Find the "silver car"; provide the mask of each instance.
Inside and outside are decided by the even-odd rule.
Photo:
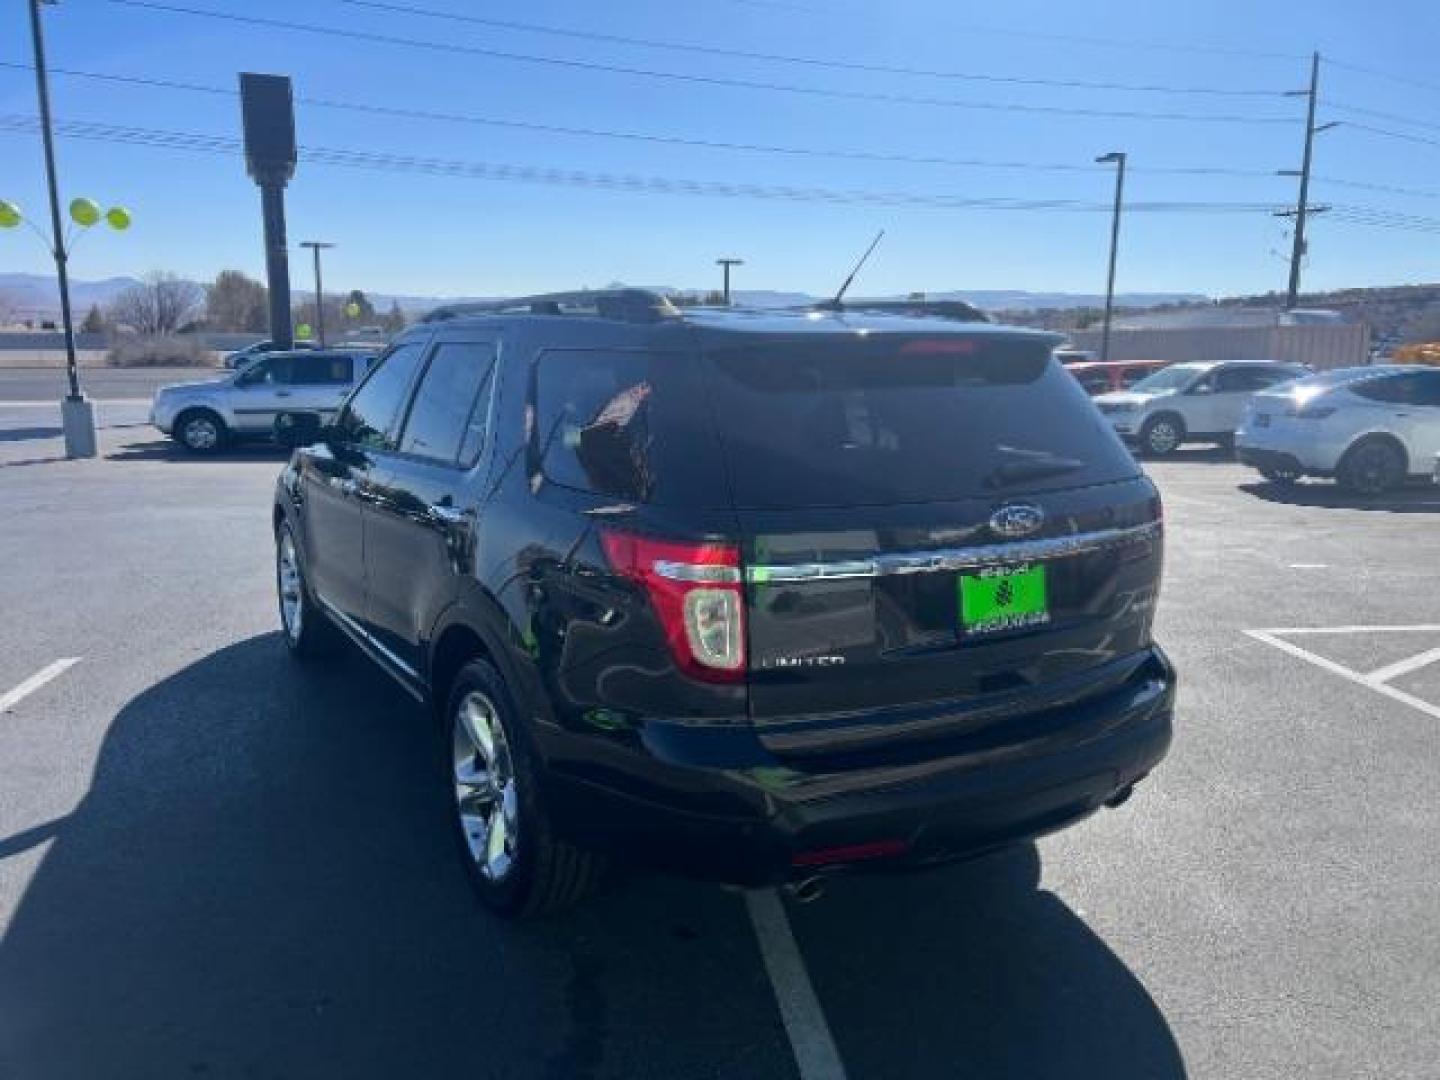
[[[1300,364],[1270,361],[1178,363],[1144,378],[1126,390],[1097,395],[1093,400],[1120,436],[1151,456],[1164,456],[1189,441],[1229,443],[1244,414],[1245,405],[1253,393],[1311,374],[1309,368]]]
[[[327,423],[375,358],[373,354],[351,350],[301,350],[266,354],[236,372],[205,381],[167,385],[156,391],[149,422],[194,454],[215,453],[235,439],[272,436],[276,417],[282,412],[314,412]]]

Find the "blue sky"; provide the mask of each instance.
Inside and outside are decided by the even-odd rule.
[[[1142,172],[1144,168],[1215,167],[1265,171],[1299,166],[1303,102],[1296,98],[1087,89],[862,72],[590,41],[369,9],[335,0],[172,0],[177,4],[335,28],[707,77],[800,85],[844,92],[1059,108],[1280,118],[1281,124],[1079,116],[846,99],[582,70],[231,23],[96,0],[68,0],[46,11],[51,66],[233,88],[239,69],[291,73],[299,96],[542,124],[826,150],[1083,166],[1110,149],[1129,152],[1128,200],[1282,205],[1293,200],[1295,180],[1264,175],[1200,176]],[[992,288],[1102,292],[1109,221],[1104,212],[889,207],[622,192],[302,163],[288,193],[290,240],[330,239],[327,286],[422,294],[493,294],[623,282],[697,287],[717,282],[716,255],[743,256],[737,287],[830,291],[877,228],[888,235],[859,286],[861,292]],[[403,4],[571,29],[876,65],[1020,78],[1269,91],[1303,88],[1311,48],[1344,63],[1434,84],[1440,5],[1424,0],[1373,2],[1050,3],[1022,0],[971,11],[947,0],[697,0],[684,4],[558,0],[393,0]],[[1107,204],[1114,188],[1110,170],[1036,171],[740,152],[377,115],[301,104],[296,114],[302,145],[685,181]],[[89,235],[75,255],[73,274],[88,279],[163,268],[202,280],[231,267],[262,275],[257,192],[236,157],[63,138],[59,147],[65,193],[128,205],[136,222],[130,233]],[[1432,197],[1314,184],[1316,200],[1440,218],[1440,89],[1326,65],[1321,101],[1411,117],[1429,128],[1322,107],[1321,118],[1352,122],[1317,137],[1316,176],[1431,191]],[[1230,293],[1284,288],[1285,223],[1264,213],[1135,213],[1126,217],[1117,289]],[[57,74],[51,81],[58,119],[238,137],[239,101],[228,96],[107,83]],[[1440,235],[1321,219],[1314,224],[1305,285],[1317,288],[1440,280]],[[0,131],[0,193],[39,218],[45,202],[38,135]],[[24,1],[8,0],[0,11],[0,62],[28,61]],[[0,67],[0,115],[34,115],[34,87],[30,72]],[[19,230],[0,234],[0,269],[45,271],[41,246]],[[1355,128],[1356,121],[1433,140],[1433,144],[1382,137]],[[309,272],[291,256],[298,286]]]

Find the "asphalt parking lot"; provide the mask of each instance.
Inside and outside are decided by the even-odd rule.
[[[1172,756],[1128,803],[1056,836],[973,863],[924,874],[842,880],[811,905],[630,872],[574,914],[515,928],[494,924],[472,903],[451,844],[427,728],[407,698],[358,657],[303,672],[286,660],[274,611],[268,505],[281,455],[263,448],[204,462],[174,452],[122,391],[101,406],[103,459],[65,462],[52,406],[15,403],[0,379],[0,608],[0,1076],[21,1078],[417,1076],[550,1077],[1432,1077],[1440,1048],[1440,809],[1435,780],[1440,754],[1440,490],[1421,488],[1359,504],[1318,483],[1282,491],[1205,449],[1151,468],[1167,499],[1167,569],[1158,633],[1182,673],[1181,704]]]

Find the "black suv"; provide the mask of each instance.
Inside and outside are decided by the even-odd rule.
[[[1167,751],[1176,678],[1150,635],[1161,571],[1161,510],[1156,491],[1079,386],[1050,355],[1058,338],[1036,331],[845,310],[780,313],[677,309],[655,294],[622,289],[443,309],[399,337],[328,427],[309,415],[283,417],[295,453],[279,479],[274,515],[281,617],[290,650],[307,658],[339,630],[438,716],[460,842],[481,897],[507,916],[559,906],[584,894],[607,854],[738,884],[796,882],[827,871],[947,861],[1055,829],[1125,798]]]

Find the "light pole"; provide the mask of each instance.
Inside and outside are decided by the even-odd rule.
[[[323,296],[321,262],[321,251],[335,247],[335,243],[312,241],[303,241],[300,246],[312,250],[314,267],[317,339],[320,347],[325,348],[325,330],[323,310]]]
[[[40,6],[41,0],[29,0],[32,39],[51,221],[51,250],[56,266],[66,353],[68,393],[62,401],[62,422],[67,458],[87,458],[96,456],[96,437],[93,406],[83,398],[79,381],[69,289],[66,245],[63,237],[56,169]]]
[[[1114,289],[1125,172],[1127,157],[1125,152],[1112,152],[1094,159],[1098,163],[1116,163],[1116,181],[1112,222],[1106,297],[1102,335],[1101,354],[1100,358],[1102,362],[1109,360]]]
[[[723,268],[723,301],[726,306],[730,305],[731,290],[730,289],[731,267],[744,265],[743,260],[736,258],[718,258],[715,263]]]

